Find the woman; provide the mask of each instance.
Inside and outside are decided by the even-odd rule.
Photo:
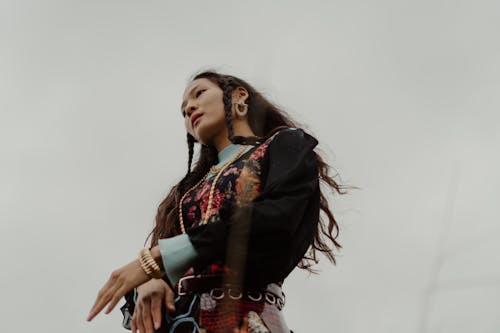
[[[87,319],[91,320],[108,304],[105,313],[109,313],[124,295],[127,303],[121,308],[124,314],[124,327],[143,333],[156,331],[176,333],[187,332],[289,332],[281,312],[285,298],[280,286],[295,266],[310,270],[311,264],[317,262],[317,251],[323,252],[335,265],[335,259],[332,249],[342,247],[336,240],[339,228],[320,187],[321,181],[342,195],[341,187],[328,175],[329,167],[314,150],[319,141],[295,125],[291,119],[245,81],[236,77],[207,70],[195,76],[186,87],[181,108],[187,135],[189,153],[187,173],[170,191],[159,207],[152,235],[151,248],[142,250],[138,259],[115,271],[99,293]],[[201,145],[198,159],[192,171],[191,167],[195,142]],[[329,222],[325,224],[320,217],[321,209]]]

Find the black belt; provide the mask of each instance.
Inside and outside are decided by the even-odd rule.
[[[222,300],[226,295],[233,300],[238,300],[244,297],[249,300],[256,302],[265,301],[269,304],[276,305],[279,310],[281,310],[285,303],[285,296],[278,284],[274,283],[268,284],[265,288],[243,290],[229,283],[224,284],[224,277],[220,275],[206,275],[196,276],[192,275],[183,277],[179,280],[177,289],[179,297],[185,295],[192,293],[208,293],[215,300]]]

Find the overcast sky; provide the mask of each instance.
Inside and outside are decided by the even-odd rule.
[[[398,1],[394,0],[312,1],[52,1],[0,0],[0,240],[1,247],[2,329],[11,332],[124,332],[119,309],[88,322],[84,321],[99,290],[112,271],[134,259],[151,229],[158,204],[186,171],[187,155],[185,131],[178,107],[189,76],[202,69],[212,68],[244,78],[293,115],[320,141],[320,147],[345,184],[360,187],[347,195],[330,197],[332,208],[341,228],[340,238],[343,248],[334,267],[323,258],[320,275],[310,276],[296,269],[285,283],[287,321],[294,332],[397,333],[491,333],[500,331],[500,227],[499,223],[500,149],[500,4],[496,1]]]

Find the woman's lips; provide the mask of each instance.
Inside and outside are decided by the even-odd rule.
[[[195,115],[194,120],[193,118],[192,125],[195,126],[198,122],[198,121],[202,116],[202,114],[198,115]]]

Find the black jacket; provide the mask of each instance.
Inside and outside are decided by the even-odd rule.
[[[261,193],[249,204],[237,207],[234,202],[223,205],[220,210],[221,221],[198,226],[186,230],[191,242],[199,254],[194,267],[202,267],[219,260],[224,260],[226,265],[241,272],[246,286],[262,286],[272,282],[283,281],[300,261],[313,241],[319,223],[320,197],[318,161],[313,150],[318,143],[316,139],[302,130],[290,128],[280,131],[270,143],[261,163],[262,187]]]

